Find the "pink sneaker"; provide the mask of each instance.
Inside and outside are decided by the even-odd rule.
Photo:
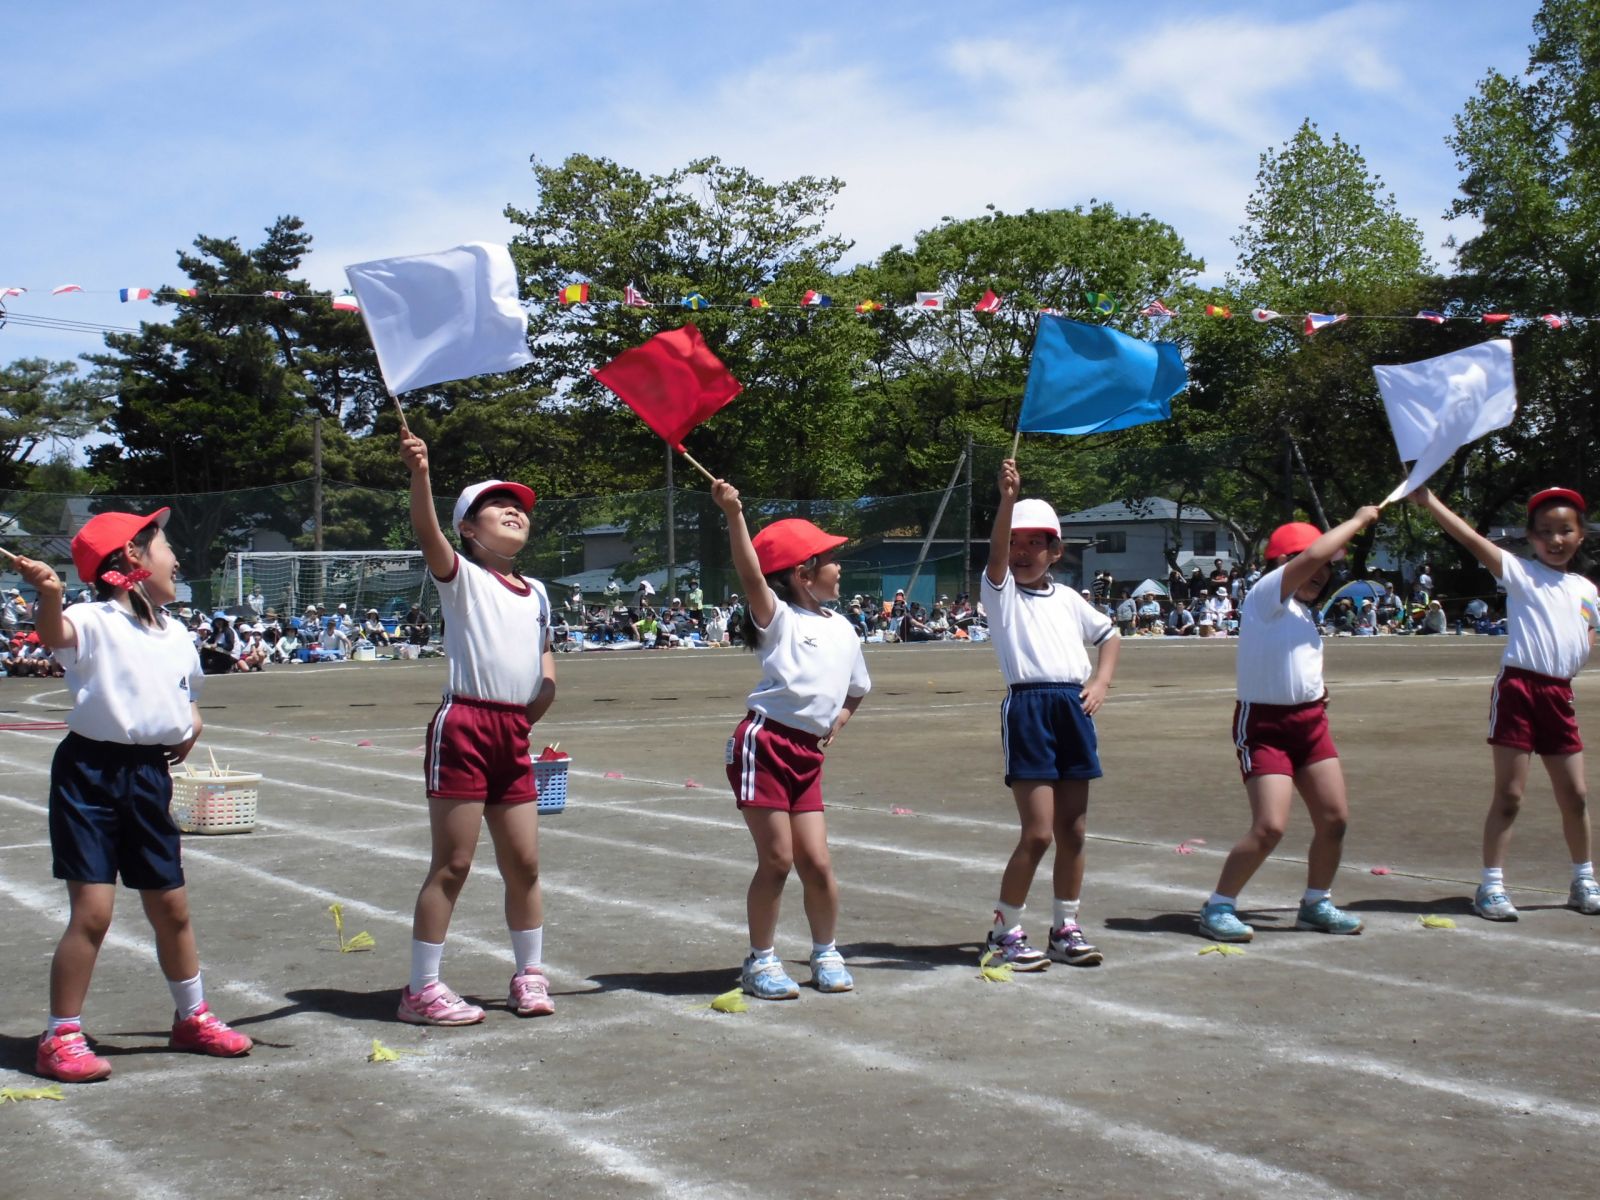
[[[109,1077],[112,1072],[111,1063],[93,1053],[79,1025],[68,1024],[60,1026],[54,1036],[42,1035],[39,1041],[36,1054],[36,1073],[44,1077],[70,1083],[98,1081]]]
[[[172,1049],[196,1052],[218,1057],[236,1057],[248,1054],[254,1045],[251,1038],[232,1029],[213,1014],[204,1001],[193,1016],[175,1019],[168,1044]]]
[[[554,1006],[548,992],[548,981],[541,967],[529,966],[511,979],[508,1001],[508,1006],[520,1016],[527,1017],[553,1014]]]
[[[457,1026],[474,1024],[483,1021],[485,1013],[483,1009],[464,1000],[441,982],[436,981],[414,995],[407,985],[403,990],[397,1013],[399,1021],[420,1025]]]

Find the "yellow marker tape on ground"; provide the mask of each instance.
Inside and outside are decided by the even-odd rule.
[[[981,978],[988,982],[1009,983],[1014,981],[1014,972],[1012,966],[1006,962],[996,966],[990,965],[998,952],[990,948],[983,954],[979,962]]]
[[[358,952],[374,949],[376,944],[371,935],[364,931],[356,934],[347,940],[343,936],[342,903],[336,902],[328,906],[334,921],[339,947],[342,953]]]
[[[735,988],[716,997],[707,1007],[714,1011],[729,1013],[747,1012],[749,1007],[743,996],[742,988]]]
[[[1431,915],[1423,915],[1418,918],[1418,922],[1422,927],[1432,929],[1453,929],[1457,927],[1453,919],[1446,917]]]
[[[1219,943],[1204,948],[1198,951],[1197,955],[1216,954],[1225,956],[1236,955],[1243,955],[1247,952],[1239,946],[1223,943]]]
[[[371,1051],[368,1056],[367,1061],[375,1063],[397,1061],[403,1055],[414,1054],[418,1051],[406,1050],[398,1050],[385,1046],[379,1039],[373,1039]]]
[[[61,1101],[66,1098],[59,1084],[38,1087],[26,1088],[0,1087],[0,1103],[45,1100]]]

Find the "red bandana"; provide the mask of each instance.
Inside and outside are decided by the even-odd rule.
[[[115,570],[106,570],[100,574],[99,579],[112,586],[126,590],[131,588],[151,576],[151,572],[142,568],[137,568],[125,574]]]

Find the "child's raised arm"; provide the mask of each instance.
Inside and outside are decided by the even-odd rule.
[[[1408,501],[1428,511],[1446,534],[1465,548],[1498,580],[1502,575],[1502,550],[1477,532],[1462,518],[1446,506],[1425,486],[1407,497]]]
[[[427,446],[422,439],[407,431],[402,434],[400,445],[401,458],[410,473],[410,515],[412,525],[430,572],[437,578],[449,577],[456,564],[456,552],[440,527],[432,494]]]
[[[758,628],[765,629],[771,622],[776,611],[777,599],[763,576],[744,517],[738,491],[724,480],[718,479],[712,485],[713,500],[724,513],[728,524],[732,559],[748,599],[748,614]]]
[[[1377,507],[1368,505],[1361,508],[1343,523],[1324,533],[1304,551],[1291,560],[1284,570],[1280,599],[1285,601],[1301,587],[1323,566],[1332,561],[1355,535],[1378,520],[1381,514]]]
[[[991,534],[991,542],[985,575],[997,589],[1003,585],[1009,566],[1011,524],[1014,505],[1020,493],[1020,477],[1015,460],[1008,458],[1002,462],[998,478],[999,501]]]
[[[14,559],[15,568],[24,580],[38,591],[34,614],[35,629],[42,644],[50,650],[70,648],[77,646],[75,629],[63,614],[64,584],[50,565],[39,561],[19,556]]]

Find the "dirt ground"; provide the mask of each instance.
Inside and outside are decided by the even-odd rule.
[[[170,1004],[137,903],[124,896],[85,1011],[89,1031],[116,1068],[109,1082],[67,1088],[65,1101],[0,1104],[0,1197],[350,1197],[375,1195],[756,1196],[1553,1196],[1595,1185],[1600,1113],[1595,1081],[1600,921],[1563,909],[1568,871],[1549,785],[1537,768],[1506,874],[1524,919],[1496,927],[1469,913],[1490,770],[1483,729],[1500,640],[1448,637],[1330,641],[1326,667],[1354,811],[1336,899],[1368,922],[1359,938],[1293,932],[1308,827],[1303,812],[1242,901],[1261,933],[1243,955],[1206,954],[1192,917],[1247,816],[1229,739],[1233,645],[1132,641],[1099,726],[1106,777],[1093,785],[1083,923],[1107,962],[990,984],[975,965],[1016,821],[999,773],[999,673],[987,646],[869,647],[875,690],[827,759],[830,835],[844,903],[839,936],[859,989],[721,1014],[705,1006],[737,980],[752,852],[722,775],[723,749],[755,670],[740,651],[586,654],[561,658],[559,699],[542,733],[575,755],[570,808],[541,828],[554,1017],[522,1022],[503,1007],[511,961],[488,839],[457,911],[443,968],[447,982],[491,1008],[479,1027],[426,1031],[395,1022],[395,999],[407,972],[410,911],[428,856],[419,744],[444,676],[439,662],[285,668],[209,681],[205,742],[223,763],[263,773],[260,828],[248,835],[187,838],[185,857],[210,1000],[223,1017],[258,1040],[247,1060],[218,1062],[166,1050]],[[0,1087],[27,1087],[65,895],[51,875],[44,809],[48,763],[60,729],[15,727],[61,720],[60,682],[0,680]],[[803,981],[808,944],[797,883],[791,880],[778,946]],[[337,901],[375,950],[341,954],[327,906]],[[1051,899],[1046,868],[1031,895],[1032,929],[1042,938]],[[374,1038],[404,1053],[396,1062],[368,1063]],[[1596,693],[1592,673],[1577,682],[1580,708]],[[1453,917],[1456,929],[1424,929],[1427,914]]]

